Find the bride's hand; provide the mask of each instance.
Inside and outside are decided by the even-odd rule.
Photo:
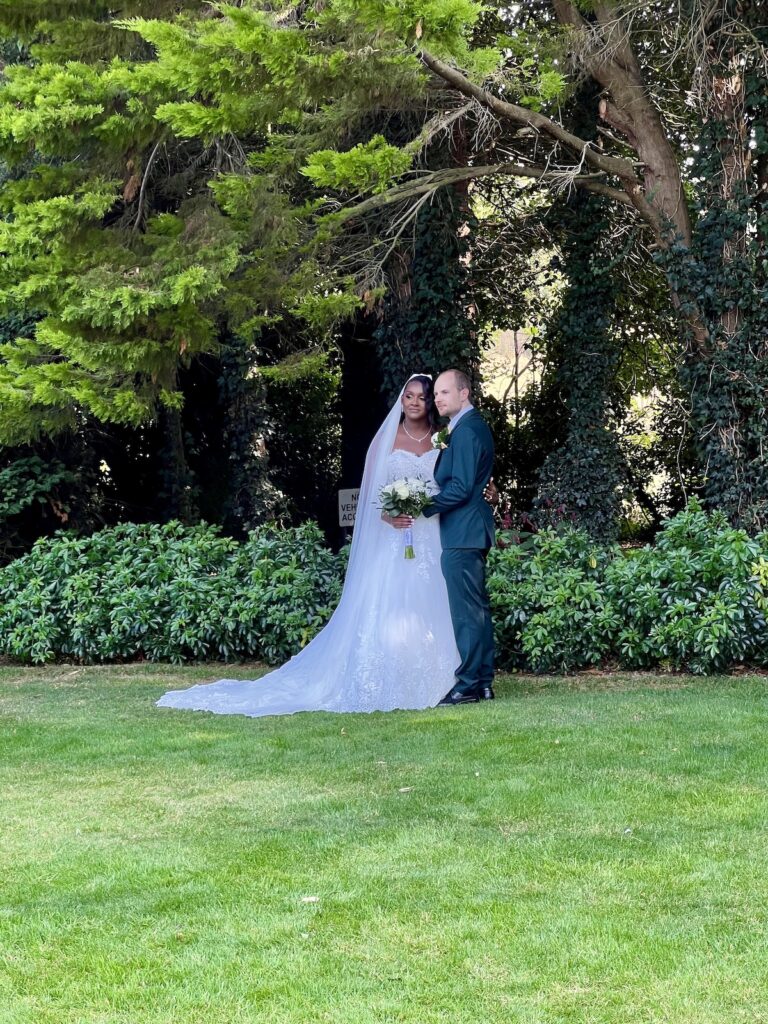
[[[412,517],[403,515],[392,517],[383,512],[381,518],[389,525],[396,529],[407,529],[412,527],[414,521]]]

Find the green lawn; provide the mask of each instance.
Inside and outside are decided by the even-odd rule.
[[[617,676],[553,680],[505,678],[496,703],[422,712],[251,720],[153,708],[161,691],[216,677],[220,667],[45,668],[44,669],[0,668],[0,1022],[18,1024],[229,1024],[269,1022],[526,1024],[564,1022],[707,1024],[768,1022],[768,680],[749,678],[704,680]]]

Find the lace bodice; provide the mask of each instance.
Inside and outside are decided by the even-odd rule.
[[[440,490],[434,479],[434,470],[439,453],[438,449],[432,449],[421,455],[416,454],[402,449],[394,449],[389,455],[387,461],[387,484],[403,477],[415,477],[423,479],[427,486],[428,493],[433,494]]]

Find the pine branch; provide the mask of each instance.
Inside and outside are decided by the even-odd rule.
[[[132,233],[138,230],[143,219],[144,205],[145,196],[150,173],[153,163],[162,144],[163,140],[159,140],[155,145],[149,157],[143,177],[138,199],[138,211],[132,229]]]
[[[585,69],[605,89],[599,107],[600,118],[622,135],[637,154],[642,168],[642,180],[632,185],[622,175],[622,183],[637,210],[654,231],[658,244],[665,248],[668,243],[670,223],[685,243],[690,244],[691,224],[676,155],[663,125],[658,111],[651,101],[644,81],[641,67],[633,48],[631,34],[633,16],[612,0],[595,0],[594,9],[596,23],[587,22],[572,0],[550,0],[558,22],[574,30],[582,41],[578,48],[580,61]]]
[[[532,128],[563,144],[601,172],[617,176],[627,183],[639,184],[632,163],[622,158],[613,157],[599,152],[591,142],[574,135],[545,115],[501,99],[469,80],[463,73],[431,55],[428,51],[422,50],[421,57],[427,67],[459,92],[475,99],[483,106],[491,110],[501,119]]]
[[[432,117],[424,126],[417,137],[404,148],[409,152],[416,156],[425,149],[443,132],[447,133],[454,123],[464,117],[472,110],[473,104],[470,102],[447,112],[441,112]]]
[[[631,207],[635,207],[627,194],[602,182],[603,173],[575,174],[567,170],[556,170],[515,163],[506,162],[490,165],[442,169],[399,185],[332,214],[333,218],[342,223],[354,218],[360,217],[374,210],[433,192],[439,188],[481,177],[500,175],[515,177],[527,177],[554,183],[559,188],[581,187]]]

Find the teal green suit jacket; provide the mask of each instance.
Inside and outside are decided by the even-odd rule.
[[[492,475],[494,452],[492,435],[485,421],[474,408],[463,415],[450,435],[449,447],[442,452],[437,461],[434,476],[440,490],[423,514],[428,517],[439,513],[442,548],[475,548],[486,549],[494,545],[495,535],[493,515],[489,506],[483,497],[483,491]]]

